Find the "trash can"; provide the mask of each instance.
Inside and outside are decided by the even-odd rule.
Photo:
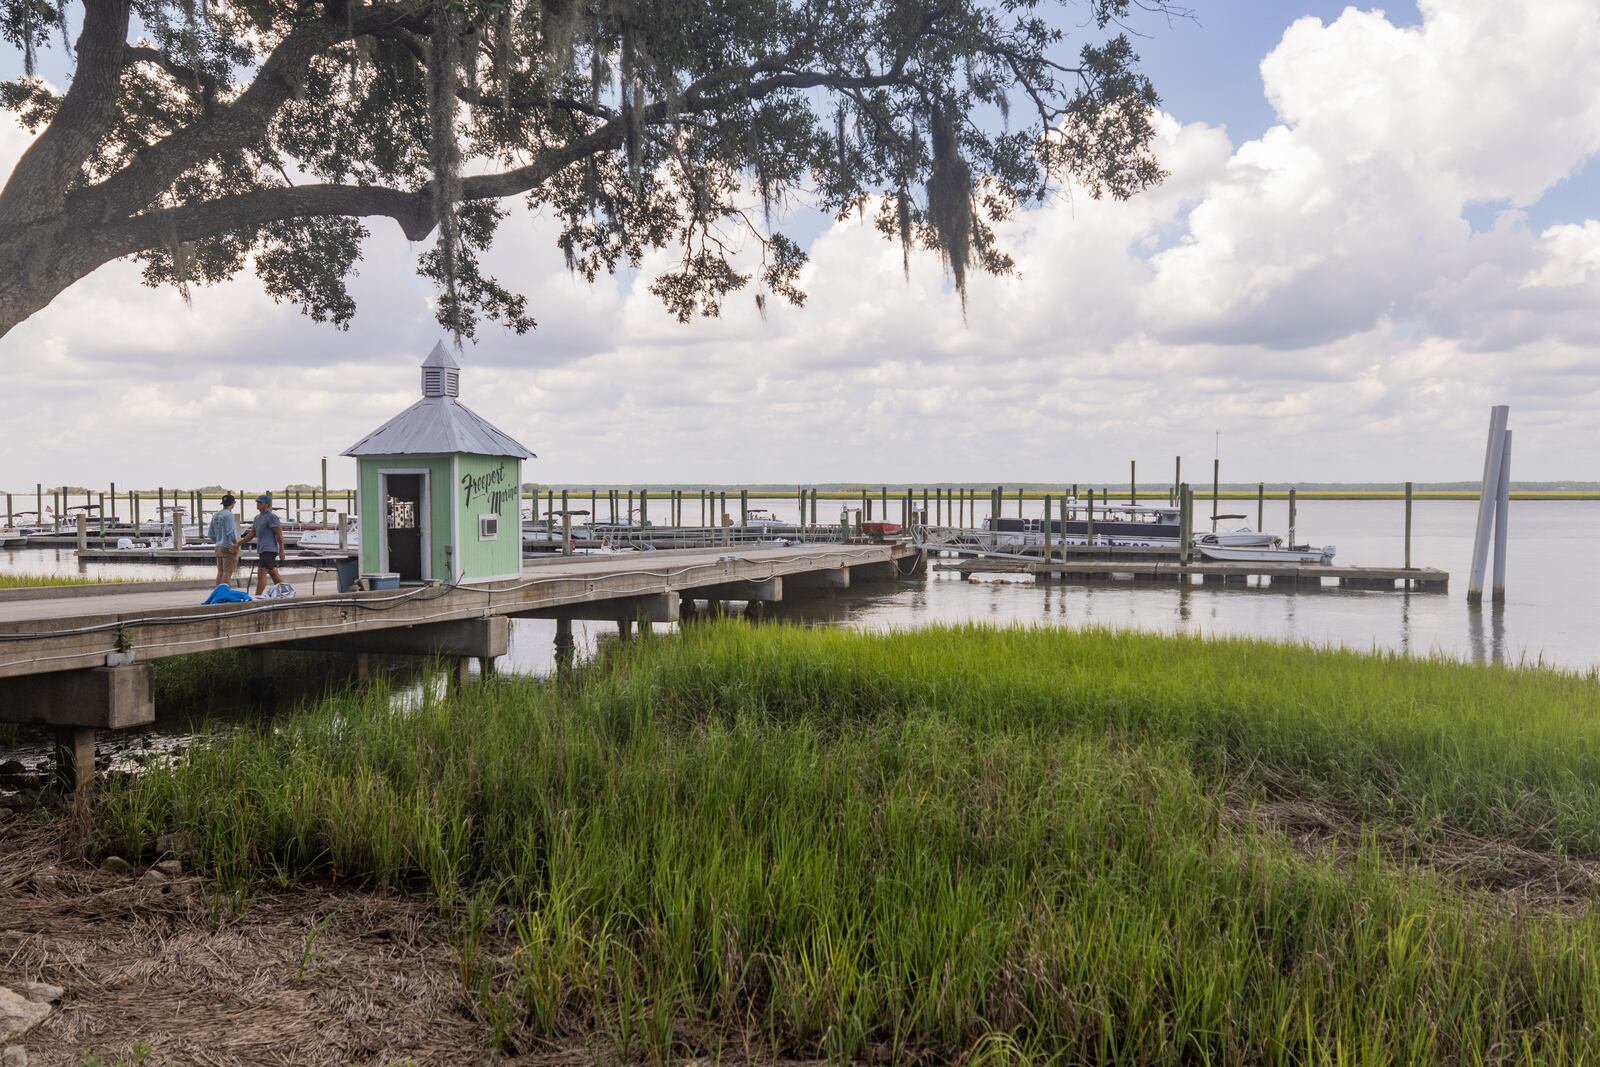
[[[336,562],[337,585],[339,592],[348,592],[356,587],[359,577],[359,561],[355,559],[341,559]]]

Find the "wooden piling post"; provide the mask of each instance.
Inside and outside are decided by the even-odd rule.
[[[1491,416],[1482,483],[1479,496],[1477,518],[1467,597],[1469,603],[1481,603],[1485,573],[1498,498],[1498,485],[1503,467],[1503,455],[1509,408],[1505,405],[1497,405],[1491,408]]]
[[[88,515],[85,511],[76,525],[76,548],[80,556],[79,561],[81,566],[83,562],[81,555],[88,548]]]
[[[555,537],[554,493],[553,489],[547,489],[546,496],[545,524],[547,533],[546,541],[554,541]],[[631,492],[630,494],[630,511],[631,509]]]
[[[321,503],[315,522],[326,524],[330,508],[328,478],[328,459],[324,455],[321,459]]]
[[[1502,603],[1506,600],[1505,585],[1507,561],[1509,505],[1510,465],[1514,432],[1508,429],[1505,433],[1501,459],[1502,463],[1496,492],[1495,511],[1495,533],[1491,590],[1492,603]]]
[[[1213,473],[1213,487],[1211,505],[1211,526],[1212,532],[1216,532],[1219,507],[1220,483],[1220,459],[1216,458],[1214,462]]]
[[[1136,464],[1136,460],[1130,460],[1130,504],[1137,504],[1138,500],[1137,491]]]
[[[1169,495],[1169,503],[1176,506],[1179,502],[1179,488],[1181,484],[1181,455],[1175,458],[1175,469],[1173,486],[1172,491]]]
[[[1089,488],[1087,492],[1086,527],[1086,545],[1092,547],[1094,543],[1094,516],[1095,494],[1094,488]]]
[[[1193,535],[1193,499],[1192,490],[1185,484],[1180,483],[1177,490],[1180,511],[1179,554],[1180,563],[1187,566],[1191,559]]]
[[[889,514],[887,496],[887,485],[880,487],[880,495],[881,513],[882,517],[886,522]]]
[[[1043,536],[1043,561],[1047,565],[1052,561],[1052,520],[1051,516],[1052,510],[1052,502],[1050,494],[1046,494],[1043,503],[1043,518],[1042,522]]]
[[[812,527],[818,526],[818,489],[814,486],[810,492],[810,519]]]
[[[339,545],[340,551],[348,551],[349,545],[350,522],[348,513],[341,511],[338,515],[338,525]]]
[[[1257,532],[1264,532],[1264,482],[1258,484],[1258,522],[1256,528]]]
[[[561,552],[565,556],[571,556],[573,552],[571,513],[569,506],[568,491],[562,490],[562,521],[563,535]]]
[[[42,483],[36,483],[36,493],[35,526],[41,531],[44,527]]]
[[[1288,529],[1289,547],[1293,548],[1295,543],[1296,535],[1297,506],[1296,489],[1292,487],[1288,490]]]
[[[742,529],[748,526],[749,498],[749,492],[747,488],[740,489],[740,513],[741,511],[740,525]]]
[[[1413,485],[1412,481],[1406,481],[1404,489],[1404,567],[1412,570],[1413,491]]]

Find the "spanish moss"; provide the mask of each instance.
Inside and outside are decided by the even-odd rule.
[[[971,261],[973,232],[972,182],[970,168],[961,154],[953,112],[944,106],[935,105],[930,116],[932,158],[931,171],[926,184],[928,206],[927,217],[936,237],[942,258],[950,271],[965,311],[967,270]]]

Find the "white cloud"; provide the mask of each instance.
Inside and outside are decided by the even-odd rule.
[[[1160,123],[1160,154],[1172,178],[1126,204],[1065,195],[1001,228],[1019,275],[973,280],[966,317],[933,257],[916,257],[905,279],[899,249],[856,220],[831,225],[811,243],[804,310],[773,303],[763,320],[747,293],[731,299],[721,320],[679,326],[644,287],[670,256],[655,254],[642,273],[590,287],[563,271],[551,223],[515,210],[488,266],[527,294],[540,329],[519,339],[490,326],[464,359],[468,402],[541,453],[533,476],[554,481],[1118,478],[1130,456],[1163,473],[1173,452],[1210,453],[1213,429],[1224,429],[1224,477],[1329,479],[1472,478],[1487,404],[1513,403],[1521,476],[1594,477],[1583,461],[1600,426],[1600,220],[1576,218],[1534,234],[1520,211],[1600,151],[1600,95],[1578,91],[1600,46],[1600,18],[1590,0],[1422,0],[1420,26],[1399,28],[1379,13],[1350,9],[1330,23],[1300,19],[1260,64],[1264,90],[1281,121],[1260,138],[1234,145],[1220,125]],[[415,394],[415,364],[437,335],[411,248],[389,228],[377,229],[353,288],[362,310],[344,335],[270,302],[252,279],[196,293],[192,310],[171,293],[140,288],[132,265],[107,266],[0,342],[12,396],[0,483],[90,479],[252,482],[301,478]],[[1462,212],[1482,201],[1509,203],[1489,231],[1473,233]],[[0,125],[0,168],[26,141]],[[195,446],[221,433],[248,443],[230,453]]]

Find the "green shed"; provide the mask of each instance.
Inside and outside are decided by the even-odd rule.
[[[423,398],[343,452],[358,462],[359,562],[364,573],[397,573],[402,582],[439,581],[480,582],[520,577],[522,543],[520,513],[521,463],[535,454],[466,407],[459,399],[460,366],[441,341],[421,365]]]

